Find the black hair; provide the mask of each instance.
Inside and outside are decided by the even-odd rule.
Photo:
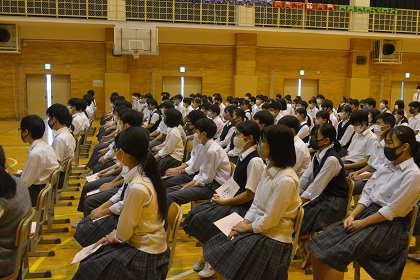
[[[308,117],[307,112],[304,108],[298,108],[297,110],[296,108],[296,113],[298,113],[304,116],[304,118],[306,121],[308,126],[311,127],[312,123],[311,119],[312,118]]]
[[[148,131],[141,127],[131,127],[121,132],[117,136],[115,142],[117,149],[122,149],[126,153],[135,158],[141,166],[141,169],[144,173],[151,181],[156,192],[159,211],[159,217],[163,220],[165,219],[167,212],[167,206],[166,191],[160,177],[159,165],[153,155],[148,151],[149,141],[150,140]]]
[[[136,110],[132,109],[125,109],[128,111],[126,111],[120,115],[119,115],[121,120],[123,124],[128,124],[132,127],[141,126],[143,122],[143,114]]]
[[[254,116],[253,118],[254,120],[258,120],[261,125],[269,126],[274,124],[274,116],[270,113],[267,111],[258,111]]]
[[[280,98],[278,99],[282,98],[282,95],[281,94],[276,94],[276,98]]]
[[[364,100],[364,104],[368,104],[369,106],[373,106],[374,109],[376,106],[376,100],[372,98],[367,98]]]
[[[342,112],[347,112],[351,114],[352,112],[352,108],[348,105],[344,105],[342,108]]]
[[[279,125],[284,125],[294,130],[296,136],[299,131],[300,124],[298,118],[294,116],[287,115],[287,116],[282,117],[278,122]]]
[[[409,107],[411,107],[418,108],[419,110],[420,106],[420,102],[416,101],[413,101],[409,103]]]
[[[178,99],[182,101],[183,100],[183,96],[180,94],[178,94],[174,96],[174,99]]]
[[[214,100],[219,102],[222,103],[223,101],[221,100],[223,100],[221,95],[219,94],[215,94],[214,96]]]
[[[37,139],[41,139],[45,131],[45,126],[44,122],[40,116],[36,115],[28,115],[21,120],[20,125],[21,131],[27,130],[31,134],[31,138],[35,140]]]
[[[251,97],[252,96],[251,93],[246,93],[245,96],[247,97]]]
[[[215,123],[211,120],[212,119],[206,118],[198,120],[195,124],[195,128],[199,130],[201,132],[206,132],[206,137],[210,139],[213,138],[217,131],[217,127]]]
[[[199,105],[202,104],[201,99],[199,98],[195,98],[194,97],[193,102]]]
[[[114,112],[119,118],[122,115],[123,111],[131,110],[125,106],[122,105],[120,106],[115,107]]]
[[[82,99],[78,98],[72,98],[68,100],[68,105],[73,106],[75,107],[77,111],[84,111],[86,109],[87,105],[86,101]]]
[[[405,107],[404,101],[402,100],[397,100],[396,102],[395,100],[395,105],[397,105],[399,109],[404,109]]]
[[[244,105],[249,109],[251,108],[251,105],[249,100],[244,99],[242,100],[241,100],[240,104],[241,106]]]
[[[234,105],[230,105],[225,107],[225,112],[226,112],[231,116],[229,117],[233,117],[233,113],[234,111],[237,107]]]
[[[210,104],[209,110],[210,110],[215,113],[216,113],[217,116],[220,115],[220,107],[218,105],[212,104],[211,106]]]
[[[91,89],[86,92],[89,94],[93,97],[95,94],[94,90]]]
[[[141,97],[140,93],[136,92],[135,92],[131,94],[133,95],[131,96],[134,96],[140,98]]]
[[[388,101],[386,100],[381,100],[380,103],[382,103],[386,105],[387,107],[388,105]]]
[[[85,94],[84,96],[83,94],[83,98],[86,102],[88,107],[89,106],[90,106],[93,100],[93,96],[90,94]]]
[[[323,100],[325,100],[325,99],[324,95],[320,94],[319,94],[315,97]]]
[[[157,109],[159,109],[159,107],[158,102],[154,99],[149,99],[148,98],[147,103],[149,106],[153,106]]]
[[[296,163],[296,155],[294,143],[294,136],[290,128],[283,125],[278,125],[276,124],[271,126],[265,127],[262,132],[262,140],[268,143],[269,147],[270,147],[269,158],[274,164],[274,166],[281,168],[293,167]]]
[[[132,107],[132,103],[129,102],[124,99],[125,100],[117,100],[115,103],[115,107],[121,106],[125,106],[127,108],[131,109]]]
[[[147,99],[153,99],[153,95],[151,93],[147,93],[143,96]]]
[[[299,104],[303,106],[305,110],[308,108],[308,103],[305,101],[301,100],[300,102],[299,100]]]
[[[358,111],[353,112],[350,117],[350,123],[351,125],[362,124],[364,121],[368,126],[368,113],[364,111],[360,110],[356,110]]]
[[[234,114],[235,113],[237,117],[241,117],[242,121],[246,120],[245,119],[245,112],[244,110],[240,108],[237,108],[234,110]],[[232,115],[233,117],[233,114]]]
[[[59,123],[68,127],[72,124],[72,117],[67,108],[67,107],[62,104],[52,104],[47,110],[46,113],[49,117],[54,118],[56,118]]]
[[[270,108],[270,104],[268,103],[264,103],[261,107],[262,109],[267,110]]]
[[[316,99],[317,98],[312,98],[309,100],[309,104],[314,104],[317,109],[319,109]]]
[[[341,150],[341,146],[340,142],[336,139],[337,134],[336,130],[332,124],[328,123],[323,123],[325,124],[319,125],[319,124],[314,126],[311,131],[311,137],[313,137],[317,138],[317,134],[318,130],[320,131],[325,138],[329,138],[330,139],[330,143],[335,145],[333,147],[336,152],[338,152]]]
[[[174,103],[171,101],[166,101],[161,104],[161,108],[169,109],[174,108]]]
[[[180,125],[184,126],[182,115],[177,109],[172,108],[165,111],[165,116],[164,121],[167,126],[171,128],[176,127]]]
[[[391,128],[395,126],[396,120],[393,114],[389,113],[382,113],[377,116],[376,117],[376,121],[380,119],[384,122],[385,125],[387,125],[389,124]]]
[[[282,98],[278,100],[278,103],[282,104],[281,105],[281,110],[286,110],[287,108],[287,103],[286,99]]]
[[[406,126],[396,126],[385,132],[385,139],[389,136],[390,136],[392,141],[392,136],[396,136],[400,141],[403,144],[408,143],[410,147],[411,156],[412,156],[417,166],[420,166],[420,143],[416,141],[416,137],[414,132],[410,127]]]
[[[183,102],[188,105],[191,105],[191,98],[185,97],[187,98],[184,98]]]
[[[379,109],[375,108],[372,108],[368,110],[368,114],[370,113],[372,116],[372,121],[370,122],[375,123],[376,121],[376,119],[379,114],[381,114],[381,111]]]
[[[330,100],[327,99],[323,100],[323,101],[321,105],[321,108],[325,107],[326,108],[330,108],[332,111],[333,107],[333,102]]]
[[[203,112],[200,110],[194,110],[190,112],[187,117],[192,125],[195,125],[196,122],[201,119],[207,118],[207,117],[204,112]]]
[[[349,103],[351,105],[352,105],[357,108],[358,106],[359,108],[360,102],[356,99],[351,99]]]
[[[291,102],[291,96],[292,95],[288,94],[283,97],[289,102]]]
[[[6,158],[4,150],[2,146],[0,144],[0,198],[9,199],[13,198],[15,196],[16,192],[16,182],[13,178],[6,170]]]
[[[206,102],[201,105],[201,109],[205,109],[203,110],[207,111],[211,108],[210,107],[212,104],[208,102]]]
[[[260,129],[257,123],[253,121],[246,121],[242,122],[236,126],[236,130],[243,134],[244,134],[245,137],[250,136],[250,135],[253,136],[254,143],[258,143],[260,138]]]
[[[326,123],[331,123],[330,116],[330,115],[327,111],[321,110],[316,113],[316,118],[320,118],[325,120],[328,122]]]
[[[277,102],[272,102],[271,104],[270,102],[269,108],[276,110],[280,112],[282,110],[282,106],[281,103]]]
[[[252,96],[249,98],[250,102],[256,103],[256,98]]]

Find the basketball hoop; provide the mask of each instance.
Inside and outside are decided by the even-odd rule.
[[[140,55],[140,53],[144,50],[142,49],[132,49],[132,52],[134,59],[138,59]]]

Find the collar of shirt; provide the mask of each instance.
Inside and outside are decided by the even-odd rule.
[[[63,132],[68,131],[68,127],[63,127],[58,130],[53,132],[53,137],[55,138]]]
[[[327,151],[335,145],[333,144],[331,144],[325,148],[320,152],[317,152],[316,155],[318,162],[321,162]]]
[[[36,146],[37,146],[43,142],[43,141],[42,139],[38,139],[36,140],[30,145],[29,152]]]
[[[84,114],[84,112],[79,112],[77,113],[72,116],[74,120],[75,117],[82,115],[80,114]]]
[[[131,181],[135,176],[135,175],[139,173],[139,171],[140,165],[138,165],[134,167],[125,174],[124,179],[124,183],[130,183]]]
[[[379,142],[379,138],[375,143],[376,146],[379,147],[383,148],[385,145],[385,139],[383,139],[380,141]]]
[[[307,122],[306,121],[302,121],[300,124],[300,125],[307,124]]]
[[[349,120],[348,118],[347,120],[343,120],[341,121],[342,125],[345,125]]]
[[[274,179],[277,175],[282,169],[274,166],[273,166],[269,168],[267,167],[266,166],[265,170],[267,174],[270,178],[270,179]]]
[[[413,164],[415,164],[414,160],[412,157],[403,162],[398,165],[394,165],[394,163],[392,162],[390,162],[386,165],[389,167],[393,168],[398,169],[398,168],[402,170],[406,169],[407,167]]]
[[[213,144],[214,142],[214,140],[213,139],[209,139],[204,147],[206,151],[209,147],[209,146]]]
[[[256,150],[257,145],[254,145],[252,146],[245,151],[240,153],[239,158],[241,161],[245,159],[249,154]]]
[[[223,120],[221,118],[218,114],[214,119],[213,121],[217,121],[215,120],[220,119],[221,122]]]
[[[371,127],[369,127],[369,128],[360,133],[359,134],[359,135],[364,136],[365,136],[371,131]]]

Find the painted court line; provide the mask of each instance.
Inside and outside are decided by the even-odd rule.
[[[30,267],[30,271],[35,271],[39,266],[47,257],[41,257]],[[73,237],[71,237],[65,240],[60,244],[58,244],[49,250],[55,251],[56,250],[60,247],[73,240],[74,240]]]
[[[176,275],[166,279],[167,280],[173,280],[178,279],[185,276],[190,274],[194,272],[194,270],[192,269],[190,270],[189,270],[180,274]]]
[[[17,165],[18,161],[15,159],[8,157],[5,158],[13,162],[12,166],[11,164],[10,167],[12,168]]]

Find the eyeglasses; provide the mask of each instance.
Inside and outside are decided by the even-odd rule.
[[[19,131],[22,131],[22,129],[20,128],[16,129]]]

